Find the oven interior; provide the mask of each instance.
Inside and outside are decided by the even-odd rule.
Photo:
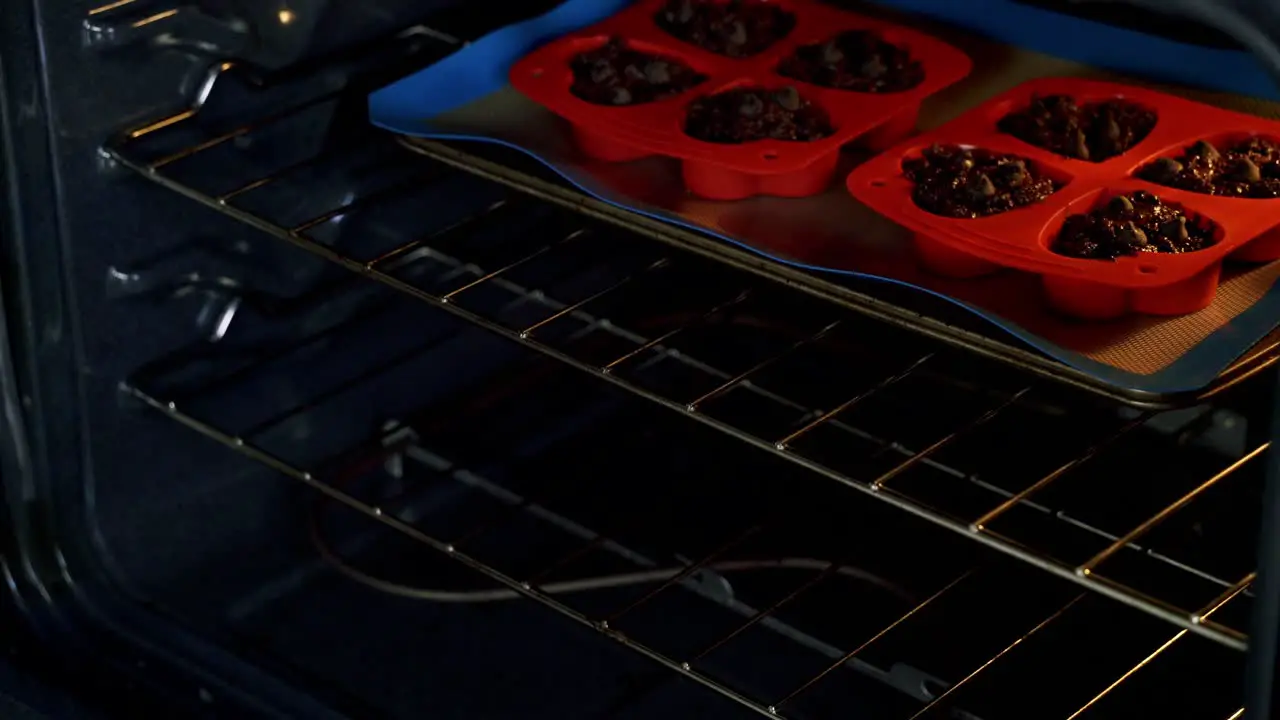
[[[373,4],[329,29],[344,42],[311,46],[303,64],[270,52],[228,67],[190,61],[187,111],[72,119],[55,159],[93,150],[97,166],[65,171],[66,260],[82,418],[47,434],[49,453],[76,432],[87,452],[50,461],[49,470],[85,478],[43,488],[63,534],[59,593],[83,593],[133,619],[115,622],[120,636],[164,626],[204,668],[238,657],[255,669],[200,682],[197,698],[212,715],[243,702],[276,716],[495,718],[521,717],[1046,718],[1168,717],[1215,720],[1239,717],[1264,475],[1266,388],[1257,380],[1182,409],[1134,408],[967,351],[702,254],[545,201],[409,150],[364,122],[364,94],[507,19],[434,8],[421,25],[405,21],[424,11]],[[102,73],[123,73],[149,56],[112,45]],[[936,315],[939,310],[863,282],[855,288]],[[274,700],[256,699],[250,678],[269,678]],[[488,160],[519,167],[519,157],[487,154]]]

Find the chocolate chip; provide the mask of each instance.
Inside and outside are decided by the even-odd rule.
[[[1131,221],[1125,223],[1118,228],[1117,233],[1117,238],[1131,246],[1144,246],[1148,244],[1148,239],[1145,233]]]
[[[646,65],[644,69],[643,74],[648,81],[655,84],[665,84],[671,82],[670,66],[666,62],[659,60],[654,60]]]
[[[1025,165],[1008,163],[997,166],[995,175],[997,182],[1011,190],[1023,186],[1023,183],[1027,182],[1030,176]],[[965,167],[963,161],[961,161],[961,168]]]
[[[822,61],[829,65],[835,65],[844,59],[845,55],[834,40],[825,44],[822,49]]]
[[[888,72],[888,68],[880,57],[877,55],[871,57],[862,64],[859,70],[860,75],[869,79],[878,79],[884,76]]]
[[[1112,198],[1109,202],[1110,208],[1115,211],[1132,211],[1134,208],[1133,204],[1130,199],[1122,195],[1119,195]]]
[[[1187,227],[1187,218],[1183,215],[1178,217],[1163,224],[1160,230],[1162,235],[1173,239],[1185,241],[1189,238],[1189,233]]]
[[[1218,151],[1212,144],[1204,140],[1199,140],[1191,146],[1190,153],[1196,156],[1206,159],[1215,159],[1221,156]]]
[[[1001,164],[998,168],[1002,175],[1002,178],[1009,187],[1014,188],[1021,186],[1029,177],[1025,163],[1021,160],[1014,161]]]
[[[592,81],[596,83],[604,83],[615,77],[615,72],[611,64],[606,60],[598,60],[591,66],[590,75]]]
[[[966,190],[974,199],[983,199],[993,197],[996,193],[996,189],[994,184],[988,176],[984,174],[979,174],[971,181]]]
[[[1073,138],[1071,149],[1074,157],[1084,160],[1088,160],[1090,156],[1090,152],[1085,134],[1082,130],[1077,129]]]
[[[1247,158],[1241,158],[1235,166],[1232,171],[1233,176],[1244,182],[1255,182],[1261,180],[1261,169],[1253,162]]]
[[[685,0],[681,5],[679,9],[678,14],[673,20],[684,25],[693,19],[695,12],[693,5],[692,0]]]
[[[798,110],[802,104],[802,100],[799,91],[794,87],[788,86],[776,92],[774,96],[775,102],[781,107],[787,110],[792,111]]]
[[[764,102],[758,95],[752,94],[747,94],[742,97],[738,110],[740,115],[744,117],[755,117],[760,115],[764,110]]]
[[[627,88],[621,87],[613,88],[611,101],[615,105],[625,105],[632,102],[632,94]]]
[[[1120,139],[1122,130],[1119,124],[1113,115],[1109,115],[1104,129],[1104,133],[1106,138],[1114,142]]]
[[[1150,169],[1152,177],[1162,180],[1170,180],[1177,176],[1183,169],[1183,164],[1174,159],[1166,157],[1162,157],[1153,162]]]

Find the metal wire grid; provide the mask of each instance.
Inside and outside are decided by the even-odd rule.
[[[907,609],[845,652],[799,632],[777,616],[824,583],[828,583],[848,566],[835,562],[814,561],[808,566],[793,560],[779,561],[778,567],[808,567],[812,573],[768,605],[758,609],[730,598],[716,597],[697,576],[704,573],[716,574],[754,564],[724,559],[733,546],[764,531],[762,525],[753,525],[745,532],[684,567],[637,573],[656,585],[603,615],[591,615],[562,600],[558,610],[576,616],[628,646],[764,715],[787,718],[791,705],[839,671],[854,666],[869,649],[897,633],[911,634],[919,617],[936,609],[966,586],[986,585],[988,592],[997,572],[980,566],[956,572],[940,583],[935,591],[909,605]],[[573,587],[609,587],[604,582],[574,581],[557,583],[549,580],[557,571],[580,560],[590,551],[611,549],[631,557],[633,553],[604,535],[558,515],[539,504],[537,499],[512,493],[412,442],[402,448],[403,456],[493,497],[496,502],[510,509],[456,532],[447,544],[464,553],[482,535],[498,531],[503,523],[514,523],[514,515],[525,513],[568,532],[585,544],[518,580],[520,588],[539,590],[548,597],[567,592]],[[732,688],[700,668],[701,663],[752,630],[763,626],[813,648],[815,644],[829,659],[823,668],[772,699],[763,701]],[[690,653],[675,657],[658,650],[622,627],[626,619],[655,601],[660,595],[677,588],[689,589],[730,607],[742,621]],[[1087,595],[1077,593],[1044,616],[1032,622],[998,645],[999,649],[952,683],[929,678],[919,685],[921,707],[902,716],[912,718],[938,716],[944,710],[966,707],[959,699],[987,669],[1005,662],[1025,643],[1039,641],[1039,633],[1079,610]],[[1189,634],[1183,629],[1160,644],[1066,716],[1068,720],[1093,716],[1124,683],[1156,663]],[[350,578],[385,592],[429,599],[432,592],[378,578],[343,559],[320,541],[325,557]],[[473,591],[488,601],[514,591]],[[1219,598],[1215,609],[1226,606],[1239,592]],[[382,502],[384,506],[397,504],[395,496]],[[963,622],[953,615],[947,622]]]
[[[370,442],[336,453],[343,461],[317,460],[313,471],[281,456],[286,451],[264,449],[278,429],[345,393],[355,397],[397,365],[440,346],[439,336],[414,345],[416,352],[394,354],[335,382],[326,390],[238,420],[245,430],[233,435],[182,410],[139,385],[125,386],[130,394],[171,417],[320,491],[326,498],[482,573],[512,594],[532,598],[760,714],[782,718],[837,671],[860,663],[896,635],[931,635],[918,621],[988,573],[982,568],[968,570],[936,552],[931,558],[938,580],[882,625],[866,631],[860,642],[833,646],[820,637],[801,637],[779,617],[848,566],[832,561],[810,563],[813,573],[765,605],[757,607],[717,599],[739,615],[739,620],[697,649],[676,657],[646,642],[642,633],[632,633],[625,622],[677,587],[698,591],[700,574],[721,572],[732,566],[733,551],[782,523],[780,515],[808,507],[806,499],[761,521],[751,512],[744,530],[705,542],[696,559],[650,575],[653,585],[605,610],[591,613],[562,598],[566,588],[556,577],[594,552],[612,552],[652,570],[613,533],[624,528],[615,524],[609,534],[555,513],[556,499],[580,490],[556,488],[563,480],[541,468],[530,472],[545,479],[525,495],[517,494],[427,450],[422,443],[435,438],[430,426],[447,427],[452,436],[474,436],[494,431],[487,417],[472,421],[447,403],[415,419],[412,425],[390,424]],[[1006,598],[986,612],[995,618],[1021,605],[1021,616],[1008,623],[993,623],[993,618],[950,617],[941,626],[954,629],[977,621],[992,652],[972,660],[962,673],[922,690],[919,705],[902,717],[927,717],[964,703],[966,692],[993,672],[1017,665],[1024,647],[1041,641],[1045,631],[1081,615],[1088,596],[1062,588],[1047,599],[1037,596],[1034,582],[1005,577],[1018,591],[995,591],[1001,580],[986,579],[981,595]],[[824,656],[822,667],[784,692],[763,700],[726,683],[705,667],[721,649],[759,628],[788,634]],[[381,493],[357,485],[374,468],[385,468],[392,477],[412,476],[409,462],[492,499],[482,514],[466,515],[454,527],[430,530],[405,510],[415,484],[395,486]],[[1109,654],[1132,658],[1132,664],[1097,688],[1068,717],[1093,717],[1129,680],[1161,662],[1188,641],[1185,628],[1172,635],[1153,623],[1142,640],[1126,642],[1118,637],[1100,647]],[[499,570],[499,558],[486,554],[482,541],[524,517],[570,536],[569,549],[520,572]],[[253,375],[274,376],[265,366],[335,335],[344,325],[319,330],[280,351],[173,393],[199,408],[205,396],[223,398],[239,384],[254,388]],[[536,368],[517,368],[514,374],[525,385],[548,387],[553,394],[579,395]],[[394,592],[405,586],[380,580],[337,559],[345,573],[380,590]],[[1205,608],[1206,617],[1238,601],[1244,588],[1229,588]],[[589,322],[573,334],[572,344],[590,344],[601,325]],[[654,525],[660,518],[628,507],[626,525]],[[628,496],[617,497],[612,484],[606,496],[582,500],[593,505],[599,500],[631,506]],[[506,452],[501,438],[484,444],[484,456]],[[612,427],[596,431],[602,436],[628,437]],[[470,402],[487,407],[498,401],[483,397]],[[517,402],[540,407],[545,403],[520,397]],[[615,448],[600,451],[606,467]],[[499,406],[488,414],[501,417],[509,412]],[[946,648],[949,639],[943,634],[934,644]],[[363,315],[345,325],[368,323]],[[601,471],[593,468],[583,471],[588,478]],[[1064,661],[1051,649],[1054,664]],[[436,270],[449,276],[448,264]],[[1206,647],[1193,653],[1203,659]],[[324,550],[331,562],[336,551]],[[850,624],[847,615],[836,623]]]
[[[1044,474],[1001,486],[939,463],[938,459],[963,446],[966,438],[1035,397],[1031,386],[1012,387],[974,417],[959,418],[932,437],[903,442],[871,427],[860,429],[846,420],[895,387],[939,364],[936,348],[920,352],[857,393],[806,404],[767,389],[758,379],[788,359],[825,342],[834,331],[863,322],[848,316],[837,317],[739,369],[721,370],[673,348],[675,342],[698,337],[709,321],[758,290],[756,278],[736,278],[743,286],[709,302],[685,324],[650,336],[622,328],[615,320],[589,312],[617,293],[695,262],[672,248],[653,248],[646,260],[588,294],[565,303],[508,279],[527,265],[553,261],[579,245],[590,245],[591,234],[574,229],[519,253],[478,265],[452,246],[485,223],[502,227],[515,201],[503,198],[446,228],[413,238],[414,220],[407,220],[394,240],[382,236],[347,250],[324,233],[357,213],[394,215],[410,199],[444,191],[455,181],[443,166],[417,162],[399,177],[349,191],[322,210],[294,219],[269,200],[273,189],[307,178],[328,163],[358,154],[314,154],[278,163],[274,171],[264,172],[260,163],[241,163],[236,175],[225,170],[228,159],[258,136],[280,135],[281,124],[335,100],[330,95],[260,120],[211,132],[198,124],[198,112],[186,111],[130,132],[103,152],[111,159],[149,179],[318,256],[753,445],[1077,583],[1234,648],[1246,646],[1240,622],[1230,624],[1206,616],[1214,595],[1248,589],[1253,573],[1225,577],[1163,556],[1139,543],[1200,498],[1237,477],[1268,448],[1263,442],[1152,513],[1127,527],[1102,528],[1049,507],[1042,499],[1077,477],[1152,416],[1138,415]],[[1103,572],[1120,561],[1140,557],[1208,584],[1214,591],[1180,599],[1142,587],[1141,582]],[[613,357],[584,361],[542,340],[548,329],[568,320],[604,331],[630,345]],[[1032,518],[1030,525],[1067,524],[1103,542],[1082,560],[1066,561],[1054,556],[1045,543],[1002,528],[1021,514]],[[784,432],[770,434],[741,427],[732,417],[708,411],[710,406],[745,393],[804,418]],[[654,357],[672,359],[681,367],[703,376],[697,393],[650,388],[629,379],[623,368],[643,365]],[[494,290],[527,299],[527,306],[546,308],[544,316],[522,325],[507,324],[467,308],[466,297]],[[833,442],[819,438],[832,430],[873,445],[878,467],[856,474],[820,457]],[[926,469],[951,474],[986,499],[956,507],[935,488],[925,491],[913,474]],[[454,265],[453,277],[468,276],[467,282],[441,291],[404,279],[415,265],[427,260]],[[217,191],[200,185],[227,180],[236,177],[232,185]],[[201,167],[200,160],[219,151],[216,166]],[[324,197],[325,187],[316,185],[312,199]]]

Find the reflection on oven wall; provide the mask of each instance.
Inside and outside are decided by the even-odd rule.
[[[280,169],[284,158],[313,156],[323,149],[340,152],[365,142],[368,132],[363,94],[439,57],[442,38],[453,44],[476,33],[477,18],[459,0],[351,2],[308,0],[165,2],[122,0],[88,6],[82,22],[86,48],[104,59],[92,65],[92,78],[81,71],[66,79],[69,97],[85,106],[64,113],[64,136],[112,137],[122,129],[120,118],[161,118],[166,108],[198,108],[197,132],[212,134],[247,115],[267,113],[290,99],[332,92],[332,99],[289,123],[239,135],[218,151],[235,155],[226,162],[247,164],[262,175]],[[233,224],[212,245],[198,237],[177,238],[151,249],[134,237],[123,254],[115,256],[106,278],[110,296],[177,297],[195,317],[196,328],[215,340],[225,335],[243,296],[292,297],[332,275],[334,268],[313,259],[280,256],[274,243],[264,248],[259,236]],[[301,194],[273,196],[273,208],[300,218],[311,208],[344,208],[371,183],[387,178],[386,169],[369,163],[356,167],[318,169],[330,177],[312,178],[305,187],[287,186]],[[309,230],[340,247],[344,234],[378,232],[379,219],[364,217],[353,230],[347,213],[334,213]],[[478,22],[501,24],[539,13],[555,2],[512,3]],[[199,168],[203,180],[218,181],[216,163]],[[164,224],[152,207],[137,223]],[[99,158],[100,170],[110,175],[116,164],[105,154]],[[111,208],[127,214],[131,207],[113,204]],[[146,129],[124,124],[127,133]],[[389,44],[388,53],[370,47]],[[236,78],[225,77],[233,65]],[[414,25],[430,17],[430,25]],[[71,89],[84,82],[85,91]]]
[[[430,16],[437,31],[464,30],[461,15],[450,24],[449,11],[466,4],[455,0],[353,2],[345,0],[200,0],[196,2],[132,0],[119,0],[90,8],[84,24],[85,45],[101,51],[119,51],[146,48],[174,49],[218,60],[235,60],[268,72],[277,71],[383,38]],[[505,23],[535,15],[556,4],[542,0],[528,3],[507,3],[513,7],[497,10]]]

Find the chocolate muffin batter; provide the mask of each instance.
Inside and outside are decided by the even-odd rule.
[[[1192,220],[1176,207],[1165,204],[1157,196],[1145,191],[1138,191],[1125,195],[1116,196],[1100,209],[1068,217],[1051,247],[1053,252],[1071,257],[1106,260],[1143,253],[1183,253],[1204,249],[1214,243],[1212,228]]]
[[[1253,137],[1218,148],[1204,140],[1198,141],[1175,158],[1160,158],[1138,170],[1138,177],[1159,184],[1205,194],[1247,198],[1280,198],[1280,144],[1273,140],[1260,137]]]
[[[1100,162],[1122,154],[1143,140],[1155,126],[1157,119],[1154,113],[1138,105],[1119,99],[1079,105],[1069,96],[1056,95],[1035,98],[1027,108],[1008,114],[998,122],[999,130],[1028,143],[1066,157],[1095,162]]]
[[[679,62],[628,48],[623,40],[614,38],[600,48],[580,54],[570,62],[574,80],[570,91],[576,96],[593,104],[621,106],[646,103],[678,94],[704,81],[706,77]]]
[[[769,90],[761,88],[742,88],[700,98],[691,105],[686,118],[685,131],[689,136],[708,142],[736,144],[765,139],[806,142],[826,138],[835,132],[825,111],[805,99],[795,87],[788,87],[778,90]]]
[[[656,14],[654,21],[662,30],[683,41],[720,55],[741,58],[757,55],[790,33],[795,26],[796,17],[774,3],[761,0],[733,0],[718,2],[710,0],[669,0]]]
[[[864,93],[890,93],[908,90],[920,84],[924,78],[924,69],[920,62],[913,60],[906,49],[888,43],[879,34],[870,31],[854,30],[841,33],[824,43],[801,46],[779,65],[778,74],[798,80],[825,87]]]
[[[923,152],[921,157],[903,162],[903,174],[915,184],[912,197],[918,206],[934,214],[958,218],[973,218],[1001,213],[1043,200],[1059,188],[1053,179],[1039,175],[1025,159],[1010,155],[997,154],[987,150],[935,145]]]

